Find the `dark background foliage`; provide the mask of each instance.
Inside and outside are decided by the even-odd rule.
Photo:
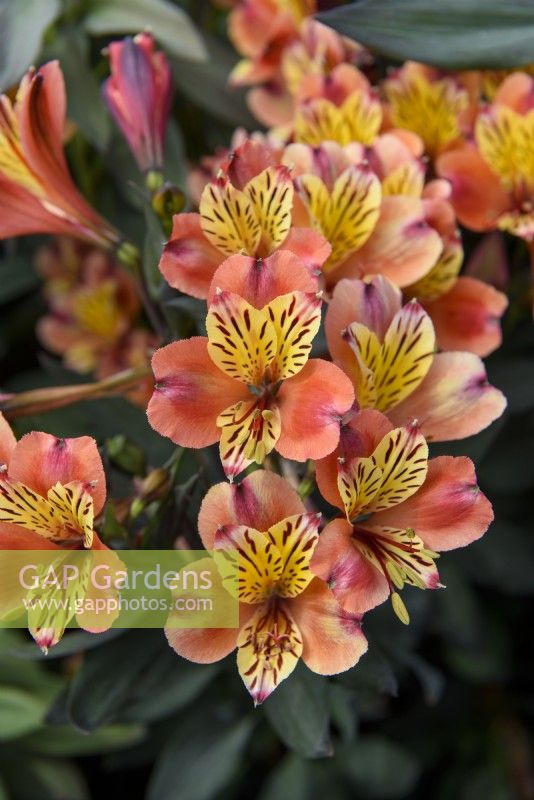
[[[387,605],[367,614],[365,627],[371,649],[356,668],[336,679],[321,679],[301,667],[255,712],[237,674],[233,657],[213,666],[193,666],[174,655],[160,631],[112,631],[98,636],[70,631],[46,659],[23,632],[0,630],[0,798],[15,800],[83,800],[104,796],[152,800],[286,800],[403,800],[527,800],[534,797],[532,610],[534,555],[532,500],[534,488],[534,342],[527,256],[521,242],[506,240],[511,273],[504,346],[487,361],[490,378],[509,398],[505,416],[480,436],[434,451],[469,455],[475,460],[481,486],[494,503],[496,519],[487,536],[467,550],[444,555],[439,567],[447,591],[406,593],[412,622],[407,629],[398,622]],[[240,93],[226,89],[226,77],[236,57],[226,39],[224,14],[201,0],[182,4],[202,34],[203,45],[179,16],[179,6],[157,0],[1,0],[0,5],[0,85],[8,87],[30,63],[60,56],[69,92],[69,112],[79,129],[67,147],[75,179],[88,198],[143,247],[149,266],[156,264],[163,239],[139,199],[133,162],[99,99],[98,83],[107,72],[101,49],[113,37],[150,26],[172,60],[178,93],[167,148],[168,175],[185,189],[185,163],[228,143],[234,127],[256,128]],[[435,53],[439,61],[465,58],[457,37],[471,27],[470,64],[510,64],[510,38],[518,27],[531,38],[534,16],[532,4],[444,0],[439,17],[431,0],[368,0],[338,10],[335,24],[395,59]],[[3,242],[0,267],[0,348],[2,392],[79,381],[38,348],[33,329],[44,307],[32,261],[40,238]],[[83,404],[17,422],[18,435],[35,428],[67,436],[89,433],[97,438],[111,475],[111,496],[128,493],[132,472],[111,457],[109,440],[119,433],[145,453],[149,466],[160,466],[172,453],[171,447],[148,427],[143,412],[119,399]],[[141,520],[150,530],[150,547],[169,547],[168,532],[181,533],[194,545],[195,509],[206,487],[218,478],[216,462],[186,454],[175,466],[172,500],[153,518]],[[169,294],[168,311],[177,331],[195,324],[195,303],[179,305]],[[107,518],[105,535],[117,546],[128,544],[128,533]],[[475,49],[485,23],[494,48]],[[411,36],[400,39],[394,32],[402,16]],[[479,240],[466,236],[469,249]]]

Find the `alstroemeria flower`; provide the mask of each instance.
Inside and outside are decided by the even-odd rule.
[[[211,488],[203,501],[199,516],[199,530],[204,547],[210,550],[229,550],[227,556],[236,560],[239,571],[237,592],[240,603],[240,629],[206,629],[188,630],[165,627],[169,643],[179,655],[198,663],[210,663],[220,660],[237,648],[237,663],[240,674],[256,705],[262,703],[293,670],[300,659],[315,673],[330,675],[340,673],[352,667],[367,650],[367,642],[361,630],[361,615],[343,611],[325,582],[311,574],[309,564],[317,545],[320,515],[307,513],[295,490],[281,476],[260,470],[253,473],[238,484],[220,484]]]
[[[324,238],[313,231],[292,230],[293,184],[288,169],[283,166],[273,166],[274,154],[268,147],[245,148],[243,144],[238,150],[248,154],[243,157],[239,151],[229,162],[227,170],[204,188],[199,205],[200,213],[179,214],[174,217],[171,238],[165,247],[160,263],[160,270],[171,286],[199,298],[205,298],[216,269],[229,255],[242,254],[257,258],[267,257],[282,247],[299,255],[315,247],[319,255],[324,249]]]
[[[344,609],[352,613],[363,613],[384,601],[391,592],[394,610],[403,622],[409,623],[408,613],[398,592],[406,584],[422,588],[437,588],[440,584],[435,562],[439,551],[465,546],[483,535],[493,518],[491,505],[477,486],[472,462],[467,458],[440,457],[428,461],[428,447],[416,424],[394,429],[387,419],[377,411],[363,410],[343,429],[339,445],[335,453],[318,463],[316,472],[319,489],[326,500],[343,511],[346,518],[331,521],[323,531],[311,562],[312,572],[326,581]]]
[[[87,436],[69,439],[59,439],[46,433],[37,432],[29,433],[17,442],[7,422],[0,416],[0,550],[50,550],[55,551],[81,549],[107,550],[94,529],[94,519],[102,510],[106,496],[106,482],[102,463],[95,440]],[[44,627],[30,630],[38,645],[45,650],[59,641],[65,625],[56,626],[53,614]],[[94,631],[105,629],[112,621],[112,617],[89,617],[82,612],[77,615],[80,625]]]
[[[382,123],[382,109],[379,99],[374,93],[365,77],[356,68],[352,68],[356,87],[340,102],[329,99],[328,94],[332,97],[346,92],[346,75],[348,67],[342,70],[339,66],[325,84],[327,96],[309,99],[297,108],[292,127],[292,137],[295,142],[319,147],[324,141],[333,141],[341,145],[357,142],[367,146],[372,145],[378,134]],[[335,81],[337,71],[344,77],[341,87],[336,90]]]
[[[112,42],[109,47],[111,75],[102,86],[103,97],[116,123],[125,137],[141,171],[160,170],[163,166],[163,149],[166,130],[172,102],[172,81],[170,65],[164,53],[155,49],[155,43],[151,34],[144,32],[132,38],[128,37],[121,41]]]
[[[363,408],[374,408],[385,413],[395,424],[403,424],[412,419],[417,419],[426,438],[436,440],[459,439],[479,432],[502,414],[506,404],[503,394],[488,383],[483,363],[475,354],[462,352],[435,353],[436,338],[431,318],[415,300],[403,306],[401,292],[385,278],[376,276],[368,282],[344,280],[337,285],[328,308],[325,323],[326,337],[332,357],[352,379],[358,405]]]
[[[320,325],[321,297],[314,294],[295,292],[276,298],[260,310],[233,293],[222,291],[215,295],[206,320],[207,336],[175,342],[155,352],[152,363],[155,379],[155,390],[148,407],[149,422],[157,431],[183,446],[201,448],[220,440],[220,453],[226,475],[232,478],[253,462],[262,463],[266,455],[274,448],[285,457],[301,461],[324,456],[334,449],[338,441],[341,417],[352,405],[354,393],[350,382],[337,366],[319,359],[308,359],[312,341]]]
[[[386,110],[392,125],[416,133],[424,142],[426,152],[433,158],[460,139],[467,126],[470,107],[472,100],[466,84],[453,74],[446,75],[431,67],[415,62],[406,62],[402,67],[384,81],[383,85],[388,103]]]
[[[66,104],[65,89],[62,72],[57,61],[52,61],[36,70],[30,69],[22,80],[14,105],[6,95],[0,97],[0,190],[3,206],[0,222],[0,238],[39,233],[67,234],[108,249],[115,248],[120,240],[117,232],[92,209],[73,184],[63,150]]]
[[[48,313],[38,321],[37,332],[39,340],[51,352],[61,356],[68,367],[82,373],[93,371],[98,367],[103,357],[114,348],[131,329],[140,310],[138,296],[134,281],[106,252],[66,238],[58,238],[55,242],[48,244],[39,251],[37,257],[37,267],[45,282],[44,291],[49,307]]]
[[[443,246],[440,235],[427,223],[425,204],[414,192],[393,193],[393,184],[384,191],[379,177],[373,169],[373,159],[369,160],[368,155],[374,153],[374,148],[364,148],[356,142],[343,148],[334,142],[326,142],[317,148],[296,144],[287,146],[282,161],[293,168],[297,193],[293,215],[295,224],[310,225],[323,234],[332,246],[332,252],[322,269],[326,286],[331,289],[342,278],[363,276],[376,273],[385,274],[399,286],[405,286],[421,278],[433,267],[440,255]],[[416,165],[419,174],[413,178],[420,178],[420,165]],[[387,138],[394,139],[391,133]]]
[[[534,162],[533,149],[530,145],[534,128],[534,78],[524,73],[514,73],[501,84],[491,105],[480,114],[476,122],[474,141],[442,155],[437,164],[438,173],[452,183],[452,200],[460,222],[471,230],[482,231],[500,228],[530,242],[534,241]]]

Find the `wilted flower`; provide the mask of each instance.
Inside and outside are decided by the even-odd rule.
[[[163,164],[163,150],[166,130],[172,102],[172,82],[170,66],[164,53],[155,49],[154,38],[148,33],[140,33],[135,38],[128,37],[121,41],[112,42],[109,47],[111,75],[104,83],[102,89],[104,98],[111,114],[127,141],[141,171],[161,171]]]
[[[0,238],[37,233],[67,234],[107,249],[116,248],[120,238],[116,231],[94,211],[77,190],[72,181],[63,150],[66,102],[63,76],[57,61],[51,61],[37,70],[31,69],[22,79],[14,105],[6,95],[0,97],[0,189],[3,205],[0,221]]]
[[[169,642],[178,654],[194,662],[209,663],[220,660],[237,648],[237,663],[240,674],[255,703],[261,704],[293,670],[300,659],[314,672],[328,675],[340,673],[352,667],[368,648],[361,630],[361,615],[343,611],[325,582],[311,574],[309,565],[318,541],[319,514],[307,513],[298,495],[283,478],[272,473],[257,470],[237,485],[221,484],[212,487],[203,501],[199,516],[199,530],[205,549],[229,551],[226,555],[238,568],[239,629],[214,629],[178,630],[168,624],[166,632]]]

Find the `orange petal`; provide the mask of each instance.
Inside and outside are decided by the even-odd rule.
[[[438,346],[443,350],[466,350],[480,356],[486,356],[499,347],[502,341],[501,318],[507,308],[508,300],[505,295],[486,283],[463,275],[455,283],[450,291],[433,300],[422,302],[425,308],[432,318],[437,336]]]
[[[334,364],[318,359],[311,359],[298,374],[283,383],[278,395],[278,400],[282,421],[282,433],[276,448],[284,457],[302,461],[311,458],[322,458],[334,450],[338,443],[341,418],[354,402],[354,390],[348,378]]]
[[[171,236],[164,248],[159,265],[160,270],[170,286],[198,298],[203,299],[207,297],[210,283],[217,268],[224,258],[223,254],[210,244],[202,232],[199,214],[190,213],[175,215],[173,219],[173,227]]]
[[[361,614],[385,601],[389,594],[389,584],[383,573],[374,567],[360,552],[352,540],[353,528],[346,520],[336,519],[327,525],[322,532],[311,562],[311,571],[328,584],[336,599],[344,610],[353,614]]]
[[[313,276],[317,274],[330,255],[332,249],[330,244],[323,235],[316,231],[303,227],[292,227],[283,245],[284,250],[289,250],[301,259]]]
[[[362,277],[373,274],[382,274],[398,286],[403,287],[413,283],[429,271],[441,253],[442,243],[439,234],[426,223],[423,203],[419,198],[395,196],[383,198],[379,219],[369,239],[361,249],[339,266],[331,276],[332,282],[337,281],[344,277]]]
[[[2,413],[0,413],[0,466],[9,464],[10,457],[16,444],[16,438],[9,424],[4,417]]]
[[[182,446],[199,448],[207,446],[219,440],[220,432],[216,422],[218,415],[229,405],[249,397],[248,390],[243,384],[228,377],[215,366],[208,354],[207,346],[208,340],[204,337],[194,337],[187,340],[178,341],[157,350],[152,359],[152,367],[155,377],[155,388],[147,410],[148,419],[153,428]]]
[[[375,519],[382,525],[394,525],[400,528],[412,528],[428,547],[437,551],[443,551],[465,546],[481,537],[493,519],[491,504],[478,487],[473,463],[466,457],[443,456],[429,460],[429,467],[426,481],[417,493],[398,506],[379,513]]]
[[[217,288],[236,294],[259,310],[277,297],[296,291],[311,293],[318,290],[318,276],[314,277],[301,259],[288,250],[278,250],[266,259],[237,255],[231,256],[220,265],[214,276],[209,290],[208,305],[212,304]]]
[[[9,478],[26,485],[45,498],[49,490],[57,483],[66,484],[76,481],[82,484],[85,491],[93,497],[95,515],[100,512],[104,504],[106,496],[106,481],[102,463],[96,442],[93,438],[85,436],[76,438],[60,439],[46,433],[32,432],[22,438],[13,450],[9,466]]]
[[[385,415],[373,409],[362,409],[354,414],[349,421],[341,426],[340,438],[338,446],[331,454],[316,463],[316,478],[319,489],[323,497],[331,504],[343,510],[343,503],[339,494],[338,481],[338,459],[349,461],[355,458],[368,457],[373,453],[378,445],[391,430],[393,426]]]
[[[499,217],[513,208],[511,199],[503,187],[499,179],[488,167],[475,147],[468,145],[460,149],[445,153],[437,161],[436,168],[439,175],[449,180],[452,186],[452,202],[459,220],[465,226],[476,231],[485,231],[496,227]]]
[[[325,331],[329,350],[333,359],[343,362],[347,359],[352,360],[352,353],[350,347],[342,337],[342,332],[353,322],[357,321],[375,332],[378,338],[382,341],[394,315],[400,310],[402,302],[401,293],[397,287],[381,275],[376,275],[369,281],[343,279],[336,286],[328,306],[325,321]]]
[[[247,138],[240,145],[233,150],[229,157],[229,163],[227,169],[228,175],[233,185],[238,189],[242,189],[256,176],[269,167],[277,166],[278,162],[275,150],[263,141],[257,141],[251,138]]]
[[[388,412],[389,418],[396,424],[404,424],[416,418],[424,436],[429,440],[444,441],[460,439],[478,433],[501,415],[506,407],[506,400],[500,391],[488,383],[486,373],[482,362],[474,353],[438,353],[425,379],[407,399]]]
[[[315,578],[305,591],[291,602],[291,613],[302,634],[303,642],[302,659],[309,669],[318,674],[333,675],[346,671],[355,665],[368,648],[367,641],[361,629],[361,615],[343,610],[332,592],[322,580]]]
[[[212,487],[202,501],[198,521],[199,532],[204,546],[208,550],[213,549],[216,532],[220,526],[233,525],[244,525],[265,531],[288,516],[304,513],[304,506],[296,491],[287,481],[277,474],[258,469],[249,475],[240,483],[221,483]]]
[[[56,550],[61,549],[60,546],[52,542],[37,534],[13,524],[0,522],[0,549],[5,550]]]
[[[23,80],[18,94],[17,111],[22,148],[27,161],[46,189],[47,196],[70,216],[86,225],[88,229],[100,227],[110,229],[89,205],[75,187],[69,172],[63,150],[66,104],[66,96],[63,75],[58,61],[51,61],[40,67],[35,74],[29,73]]]

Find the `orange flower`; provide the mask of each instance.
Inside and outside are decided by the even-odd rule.
[[[311,574],[309,564],[317,544],[320,515],[307,513],[298,495],[284,479],[270,472],[256,471],[238,484],[220,484],[212,487],[203,501],[199,516],[199,530],[204,547],[210,550],[229,550],[218,563],[224,564],[224,557],[234,558],[239,570],[237,593],[240,604],[240,629],[222,629],[179,630],[170,625],[166,626],[166,634],[170,644],[179,655],[198,663],[210,663],[220,660],[237,648],[237,663],[240,674],[256,705],[262,703],[293,670],[300,659],[315,673],[330,675],[340,673],[352,667],[367,650],[367,642],[361,630],[361,615],[343,611],[325,582]],[[224,569],[220,580],[224,587]]]
[[[321,265],[326,242],[321,234],[292,227],[292,216],[294,189],[288,169],[277,164],[276,150],[257,142],[244,142],[229,159],[225,169],[216,180],[205,186],[200,199],[199,213],[178,214],[174,217],[171,238],[165,247],[160,263],[160,270],[171,286],[199,298],[206,298],[215,271],[226,257],[239,253],[262,259],[282,248],[311,261],[316,268]]]
[[[312,341],[319,328],[321,301],[319,296],[296,291],[273,299],[259,310],[234,293],[221,291],[215,295],[206,320],[208,336],[174,342],[155,353],[152,363],[156,383],[154,393],[148,407],[148,418],[153,428],[182,446],[201,448],[220,440],[220,453],[225,472],[231,479],[253,462],[261,463],[274,448],[285,457],[303,461],[309,458],[320,458],[333,450],[338,442],[341,418],[352,405],[354,394],[350,382],[336,366],[319,359],[308,359]]]
[[[32,69],[22,79],[14,106],[6,95],[0,97],[0,187],[3,203],[3,212],[0,221],[0,237],[4,238],[35,233],[48,233],[67,234],[107,249],[115,248],[119,242],[119,235],[87,203],[73,184],[63,151],[66,97],[63,78],[58,62],[51,61],[36,71]]]
[[[403,622],[409,623],[408,613],[398,592],[406,584],[423,589],[440,587],[435,561],[439,551],[465,546],[483,535],[493,518],[491,505],[477,486],[472,462],[467,458],[439,457],[428,461],[428,447],[416,424],[394,429],[385,416],[374,410],[363,410],[343,429],[339,446],[334,453],[317,464],[317,479],[320,491],[328,502],[344,511],[345,519],[337,519],[328,524],[322,533],[310,566],[313,573],[325,580],[344,609],[350,613],[363,613],[386,599],[390,593],[395,612]]]
[[[106,496],[106,482],[102,463],[95,440],[87,436],[69,439],[59,439],[46,433],[34,432],[27,434],[18,443],[4,417],[0,414],[0,550],[48,550],[55,551],[79,549],[107,550],[94,529],[94,519],[102,510]],[[43,650],[59,642],[65,626],[56,626],[53,615],[44,626],[30,631]],[[94,617],[90,621],[81,613],[77,621],[88,629],[96,630]],[[101,617],[98,630],[105,628],[110,621]]]
[[[456,143],[469,131],[474,109],[478,101],[479,80],[476,73],[443,73],[436,69],[416,62],[408,61],[390,77],[385,80],[383,86],[387,100],[386,113],[392,126],[414,132],[421,138],[425,146],[425,150],[431,158],[435,158],[446,149]]]
[[[384,413],[398,426],[417,418],[425,438],[435,440],[459,439],[479,432],[503,413],[506,403],[502,393],[489,384],[482,360],[470,352],[435,353],[436,336],[430,315],[414,300],[403,306],[400,291],[384,277],[377,276],[368,282],[344,280],[337,285],[328,308],[325,323],[326,337],[332,357],[352,380],[358,405],[362,408],[374,408]]]
[[[437,162],[437,171],[450,181],[452,186],[452,199],[460,222],[473,230],[482,231],[500,228],[530,242],[534,241],[534,158],[531,143],[534,127],[534,77],[521,72],[510,75],[500,86],[491,105],[480,114],[476,122],[474,141],[442,155]]]
[[[62,356],[67,366],[81,373],[94,371],[98,366],[102,357],[115,348],[132,327],[140,309],[136,287],[133,280],[106,252],[66,238],[59,238],[53,243],[47,245],[40,250],[37,257],[37,268],[45,280],[45,292],[49,305],[49,313],[39,321],[37,330],[38,336],[43,345],[52,352]]]
[[[323,234],[332,247],[332,252],[322,269],[326,286],[331,289],[342,278],[363,276],[376,273],[385,274],[399,286],[406,286],[421,278],[434,266],[444,246],[440,234],[427,222],[425,202],[417,193],[421,191],[421,166],[409,149],[418,143],[409,135],[409,144],[390,134],[377,139],[371,148],[365,148],[358,142],[343,147],[333,142],[326,142],[317,147],[299,144],[288,145],[281,161],[294,171],[296,191],[293,216],[295,224],[311,226]],[[386,159],[386,151],[400,148],[408,162],[395,164],[390,152],[391,172]],[[380,177],[375,171],[375,167],[381,170]]]

